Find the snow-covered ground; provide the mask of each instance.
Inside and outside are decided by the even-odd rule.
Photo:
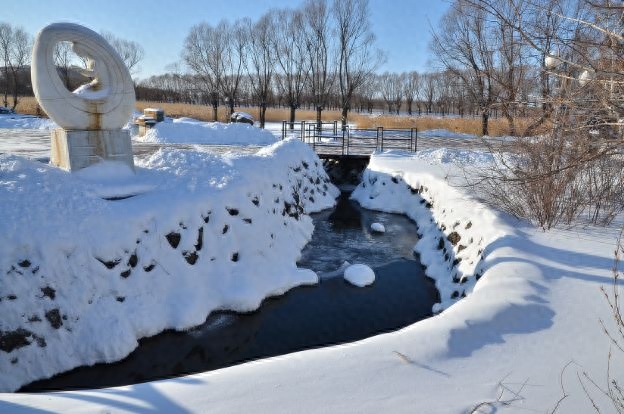
[[[58,127],[58,125],[49,119],[26,115],[16,114],[2,114],[0,117],[0,128],[19,129],[28,129],[51,130]]]
[[[295,353],[192,376],[111,389],[41,394],[0,394],[0,412],[383,412],[464,413],[484,402],[479,412],[551,412],[557,405],[560,413],[591,412],[593,406],[579,382],[584,373],[605,388],[610,346],[598,320],[612,328],[610,310],[599,288],[612,285],[611,270],[618,227],[558,229],[545,232],[494,211],[474,199],[467,188],[453,186],[463,173],[458,166],[488,162],[488,156],[475,151],[439,149],[411,154],[392,152],[374,156],[354,197],[367,207],[403,213],[417,220],[422,237],[415,248],[441,293],[440,314],[395,332],[340,346]],[[127,189],[123,174],[95,170],[91,177],[75,177],[18,157],[2,156],[0,179],[3,242],[0,246],[1,295],[2,332],[21,326],[32,332],[30,345],[0,354],[0,384],[8,390],[25,380],[71,365],[67,360],[107,360],[132,348],[138,336],[150,334],[165,326],[185,327],[202,321],[211,308],[251,309],[267,294],[278,293],[298,283],[315,282],[315,275],[294,266],[294,258],[311,233],[310,221],[282,203],[273,215],[273,198],[295,205],[294,184],[320,181],[303,206],[307,212],[330,205],[333,189],[320,198],[325,178],[314,155],[300,142],[290,141],[262,150],[258,155],[219,157],[203,152],[166,150],[139,164],[138,182],[144,185],[140,196],[113,202],[102,201],[102,188]],[[614,410],[596,388],[586,380],[584,384],[604,414]],[[611,374],[622,381],[623,357],[616,351],[611,361]],[[188,262],[197,252],[201,266],[216,266],[218,277],[202,272]],[[93,176],[105,182],[98,186],[93,185]],[[197,247],[202,230],[203,250]],[[46,311],[60,309],[49,318]]]

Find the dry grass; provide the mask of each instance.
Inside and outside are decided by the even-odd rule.
[[[481,129],[481,122],[480,118],[467,117],[463,118],[449,117],[413,117],[390,115],[373,116],[366,114],[351,113],[348,120],[360,128],[371,128],[380,126],[386,128],[417,128],[421,131],[435,129],[445,129],[453,132],[480,135]],[[205,121],[212,121],[212,107],[205,105],[198,105],[178,103],[168,103],[145,101],[137,101],[136,106],[137,110],[142,111],[146,108],[153,107],[162,108],[167,115],[175,118],[184,117],[189,117]],[[510,135],[506,120],[499,118],[491,118],[490,125],[490,136],[501,136]],[[17,112],[27,114],[37,115],[37,103],[34,97],[21,97],[17,107]],[[278,122],[289,119],[289,108],[268,108],[266,115],[267,122]],[[297,120],[314,120],[317,113],[313,110],[299,109],[296,113]],[[335,110],[326,110],[321,114],[324,121],[340,120],[340,112]],[[227,108],[221,105],[218,109],[218,120],[222,122],[227,121]],[[257,119],[259,118],[258,108],[236,108],[236,109],[249,113]],[[529,123],[530,119],[519,119],[517,122],[519,131],[523,131]]]

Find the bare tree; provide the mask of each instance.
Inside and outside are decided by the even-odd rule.
[[[386,72],[379,77],[379,85],[382,97],[388,106],[388,110],[390,113],[394,111],[399,115],[403,96],[403,84],[401,76],[400,74]]]
[[[276,58],[276,46],[274,41],[273,32],[276,23],[274,19],[275,14],[272,10],[265,14],[254,24],[248,23],[249,53],[249,73],[254,95],[258,102],[260,107],[259,116],[260,127],[264,128],[265,124],[266,112],[269,96],[272,90],[271,86]]]
[[[9,106],[8,97],[10,92],[12,96],[12,109],[15,109],[18,103],[20,90],[23,86],[24,71],[29,62],[31,53],[32,43],[31,37],[22,28],[14,27],[7,23],[0,23],[0,58],[1,58],[4,82],[3,101],[4,106]]]
[[[142,46],[137,42],[119,38],[110,32],[104,31],[100,33],[104,38],[118,53],[131,74],[135,75],[140,70],[139,63],[144,59],[145,52]]]
[[[444,15],[439,32],[433,33],[432,49],[445,69],[464,81],[473,100],[478,105],[482,120],[482,135],[489,135],[488,124],[491,110],[497,99],[497,90],[494,78],[495,68],[495,55],[499,49],[491,32],[486,12],[481,7],[476,7],[468,1],[462,0],[456,0],[451,9]]]
[[[222,80],[225,75],[222,61],[225,53],[226,43],[224,39],[224,33],[217,28],[213,27],[206,23],[201,23],[192,27],[186,38],[182,55],[186,64],[196,76],[201,85],[203,92],[209,94],[209,99],[213,109],[213,120],[217,122],[217,112],[219,104],[219,94]]]
[[[279,23],[276,28],[278,32],[275,37],[276,45],[276,57],[280,70],[281,74],[276,78],[278,87],[284,95],[290,111],[289,122],[290,120],[290,128],[294,128],[295,115],[297,110],[300,106],[307,76],[307,57],[302,36],[304,24],[302,11],[296,10],[283,10],[278,12],[277,19]]]
[[[71,67],[79,62],[72,50],[71,42],[61,41],[55,47],[54,54],[54,58],[57,70],[66,88],[70,90],[72,89],[71,78]]]
[[[420,86],[420,77],[419,73],[415,71],[411,71],[402,75],[403,85],[403,92],[405,99],[407,107],[408,114],[412,116],[413,109],[413,105],[415,98],[416,100],[418,90]]]
[[[425,73],[422,77],[421,88],[419,91],[420,98],[425,104],[427,114],[431,114],[433,110],[433,102],[435,101],[437,93],[437,81],[438,73]]]
[[[227,42],[224,50],[222,63],[224,75],[221,80],[220,90],[225,99],[228,106],[230,116],[234,111],[234,107],[239,95],[240,83],[245,71],[245,66],[247,50],[247,46],[249,42],[248,23],[245,21],[237,21],[231,25],[226,22],[221,22],[217,29],[225,33],[223,41]]]
[[[309,68],[309,83],[311,95],[317,114],[317,124],[320,129],[321,122],[321,113],[327,103],[334,79],[334,71],[332,65],[332,48],[329,21],[329,13],[326,0],[306,0],[303,9],[304,20],[306,24],[304,27],[304,39]]]
[[[340,97],[341,116],[342,128],[346,129],[348,113],[351,108],[353,95],[375,71],[383,61],[384,57],[381,51],[374,49],[375,36],[370,30],[368,0],[334,0],[332,11],[335,18],[335,28],[337,36],[338,50],[338,81]]]
[[[587,0],[537,0],[527,3],[530,11],[522,15],[541,16],[545,23],[533,31],[533,26],[521,24],[521,16],[509,16],[498,1],[494,4],[483,0],[468,0],[487,14],[489,20],[496,19],[512,27],[533,50],[535,56],[545,56],[544,62],[535,62],[544,74],[541,88],[544,111],[539,121],[547,117],[539,137],[517,138],[508,149],[514,156],[495,156],[496,170],[482,183],[492,190],[492,197],[500,206],[516,215],[534,220],[546,229],[560,222],[570,222],[584,211],[594,223],[607,223],[624,208],[620,190],[624,184],[619,145],[622,138],[622,118],[624,114],[624,95],[620,90],[624,83],[622,43],[624,39],[621,31],[624,14],[624,6],[607,1],[595,2]],[[550,27],[557,29],[549,32],[548,43],[543,43],[542,28],[556,20]],[[510,0],[514,13],[520,13],[522,0]]]
[[[12,45],[13,29],[9,23],[0,23],[0,57],[2,58],[4,83],[5,83],[3,94],[3,106],[8,107],[8,98],[10,85],[9,76],[9,70]]]

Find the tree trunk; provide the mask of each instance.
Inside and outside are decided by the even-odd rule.
[[[260,119],[260,128],[263,129],[264,129],[265,125],[265,119],[267,106],[266,103],[262,102],[260,106],[260,113],[259,111]]]
[[[218,101],[214,101],[213,99],[212,103],[213,113],[213,121],[216,122],[218,121]]]
[[[348,119],[348,107],[343,107],[341,113],[341,125],[342,131],[346,131]]]
[[[294,125],[296,112],[296,106],[295,104],[291,104],[290,107],[290,129],[292,130],[294,129]]]
[[[322,106],[318,105],[316,109],[317,111],[317,120],[316,118],[317,126],[317,130],[321,131],[322,125],[321,115],[322,113]]]
[[[482,112],[482,136],[488,136],[489,134],[488,124],[489,120],[489,111],[485,108]]]
[[[234,108],[235,104],[233,99],[230,99],[229,102],[229,119],[231,119],[231,116],[234,112]]]

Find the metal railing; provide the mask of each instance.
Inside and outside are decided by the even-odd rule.
[[[367,129],[347,127],[343,129],[338,127],[338,121],[328,122],[301,121],[297,123],[291,123],[283,120],[282,127],[282,139],[293,136],[309,144],[320,155],[353,156],[369,156],[373,151],[394,150],[401,150],[413,152],[417,151],[418,137],[417,128],[410,128],[400,129],[396,128],[388,129],[381,127]]]

